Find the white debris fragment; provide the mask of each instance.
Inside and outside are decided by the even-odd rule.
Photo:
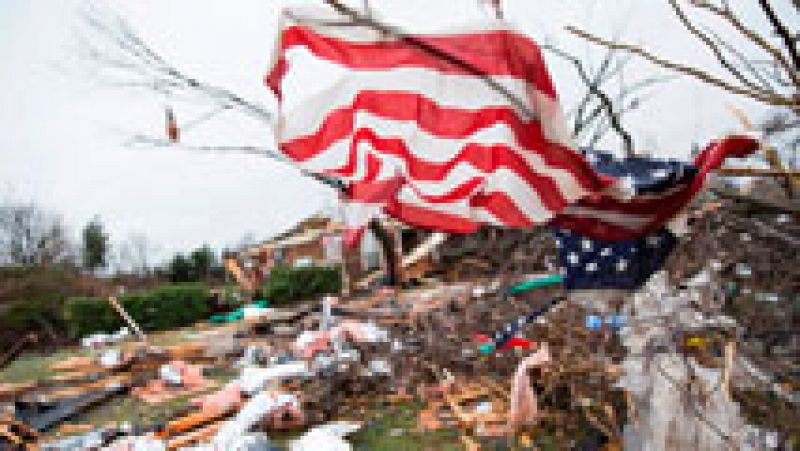
[[[361,428],[361,424],[352,422],[338,421],[321,425],[313,428],[291,444],[291,451],[349,451],[353,447],[343,438],[355,432]]]
[[[175,366],[168,364],[164,364],[159,369],[159,378],[168,384],[177,386],[182,384],[182,378],[181,373]]]
[[[233,418],[225,422],[212,441],[212,445],[220,450],[239,449],[250,449],[248,448],[235,448],[235,445],[241,437],[245,436],[250,430],[255,425],[270,413],[275,410],[281,407],[288,406],[298,409],[300,408],[299,401],[295,395],[284,393],[275,393],[266,391],[262,391],[251,398]]]
[[[368,364],[369,371],[373,374],[387,375],[391,375],[392,369],[390,364],[387,360],[380,359],[376,360],[371,360]]]
[[[475,407],[475,413],[478,414],[487,414],[492,412],[493,407],[491,402],[489,401],[485,401],[478,403]]]
[[[101,355],[99,361],[100,365],[106,368],[112,367],[120,364],[122,360],[122,354],[120,350],[115,348],[104,350],[104,352]]]
[[[238,382],[246,394],[254,394],[264,389],[269,381],[295,377],[305,377],[309,375],[308,367],[304,361],[298,361],[275,365],[265,368],[248,366],[243,368],[238,379]]]
[[[735,269],[736,276],[748,278],[752,276],[752,270],[749,265],[742,263],[737,263]]]
[[[93,348],[102,347],[107,345],[121,342],[131,336],[129,327],[123,327],[118,331],[111,334],[101,333],[97,333],[81,338],[81,345],[85,348]]]
[[[273,445],[269,440],[266,434],[262,433],[248,433],[236,438],[230,443],[226,444],[225,451],[277,451],[281,449]],[[220,451],[220,448],[216,447],[212,444],[205,444],[192,447],[180,449],[183,451]]]

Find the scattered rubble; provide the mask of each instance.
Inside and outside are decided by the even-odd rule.
[[[105,448],[110,450],[225,449],[352,449],[347,437],[369,427],[385,411],[414,406],[415,427],[387,430],[392,439],[430,431],[452,430],[467,449],[494,446],[546,447],[557,444],[586,449],[764,449],[798,431],[778,413],[797,414],[796,332],[769,340],[795,312],[790,305],[798,290],[797,270],[778,235],[738,223],[728,210],[716,208],[713,216],[697,216],[691,241],[682,243],[663,272],[618,308],[590,297],[574,298],[563,293],[560,274],[544,272],[554,247],[531,248],[532,254],[492,273],[479,270],[480,253],[470,247],[470,271],[444,271],[442,280],[431,279],[418,288],[365,290],[344,301],[331,298],[284,308],[255,305],[244,308],[240,319],[220,321],[188,333],[180,344],[158,347],[149,342],[128,340],[129,331],[85,337],[83,353],[52,365],[55,376],[42,380],[0,385],[0,401],[12,416],[0,420],[0,439],[16,445],[35,444],[41,449]],[[56,427],[83,411],[117,396],[129,396],[153,406],[179,399],[186,400],[167,422]],[[753,424],[752,393],[769,393],[779,405],[768,424]],[[773,218],[771,227],[794,230],[792,220]],[[506,237],[497,234],[499,243],[525,242],[517,231]],[[237,374],[219,382],[209,376],[221,368]],[[295,438],[283,444],[271,437],[289,432]],[[453,264],[453,249],[441,260]],[[721,246],[726,240],[738,246]]]

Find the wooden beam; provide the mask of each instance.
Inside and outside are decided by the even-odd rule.
[[[714,171],[718,174],[723,176],[740,177],[780,177],[784,178],[788,177],[795,178],[800,178],[800,171],[794,171],[774,169],[767,169],[743,167],[723,167]]]
[[[122,318],[134,331],[139,339],[146,344],[147,342],[147,338],[146,336],[139,326],[127,312],[117,300],[114,296],[108,296],[108,301],[114,309]]]
[[[795,215],[800,214],[800,207],[796,206],[789,202],[783,201],[776,201],[757,198],[747,195],[724,191],[712,187],[709,191],[720,197],[731,200],[742,205],[746,205],[748,209],[772,213],[783,213]]]

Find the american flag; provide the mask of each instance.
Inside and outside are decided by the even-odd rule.
[[[666,228],[655,233],[631,240],[595,240],[563,230],[556,230],[556,240],[562,267],[565,274],[564,287],[571,290],[590,289],[634,289],[642,285],[655,272],[661,269],[676,243],[676,237]]]
[[[609,186],[613,180],[600,176],[574,147],[564,121],[556,93],[537,44],[498,21],[455,32],[412,36],[414,41],[385,36],[364,25],[341,26],[343,18],[331,9],[292,8],[286,12],[273,68],[265,80],[282,102],[277,135],[281,150],[306,170],[339,178],[349,186],[350,203],[367,203],[372,209],[359,208],[358,223],[378,209],[409,224],[442,231],[464,233],[474,232],[482,223],[523,228],[545,223],[574,201]],[[307,97],[308,85],[295,80],[316,75],[327,77],[330,87]],[[432,54],[427,48],[434,48],[448,58]]]
[[[661,269],[676,243],[676,238],[665,226],[653,233],[627,240],[611,240],[595,239],[568,230],[558,229],[554,231],[566,288],[571,290],[612,288],[617,289],[634,289],[640,286],[655,272]],[[609,153],[584,149],[584,154],[597,171],[626,181],[630,196],[627,202],[655,202],[673,192],[680,192],[691,186],[699,172],[697,167],[682,162],[638,157],[619,159]]]
[[[584,197],[561,211],[552,222],[556,227],[574,232],[588,238],[613,241],[635,239],[659,232],[670,220],[683,211],[702,187],[708,175],[720,166],[727,157],[746,157],[759,147],[759,141],[749,136],[731,136],[711,143],[690,163],[641,157],[616,158],[613,154],[586,150],[582,153],[598,173],[617,179],[616,189]]]
[[[502,329],[498,331],[492,336],[491,341],[493,348],[499,350],[506,349],[510,343],[512,343],[522,329],[531,324],[537,319],[552,309],[562,301],[566,299],[564,296],[558,296],[551,299],[545,304],[526,315],[522,315],[505,324]]]
[[[674,193],[667,206],[670,213],[642,212],[643,204],[611,194],[625,181],[599,173],[572,143],[555,90],[538,45],[500,20],[442,34],[419,34],[404,37],[388,36],[362,23],[349,23],[333,9],[296,7],[285,10],[272,68],[265,81],[282,103],[275,133],[282,151],[303,169],[342,180],[347,187],[346,220],[350,229],[361,230],[376,213],[385,213],[411,225],[446,232],[471,233],[483,224],[527,228],[556,220],[561,227],[607,238],[619,239],[641,234],[680,209],[685,192]],[[326,84],[311,95],[309,91],[319,83]]]

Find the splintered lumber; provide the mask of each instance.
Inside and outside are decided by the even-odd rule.
[[[190,342],[188,343],[183,343],[165,347],[166,352],[172,360],[189,360],[200,359],[204,357],[207,346],[204,342]]]
[[[8,426],[4,424],[0,424],[0,437],[7,439],[11,444],[17,447],[21,448],[24,446],[24,442],[23,438],[18,435],[13,431]],[[2,448],[5,449],[5,447]]]
[[[64,373],[55,375],[42,382],[43,384],[52,385],[60,385],[62,386],[72,384],[77,384],[82,382],[94,380],[98,374],[94,373],[89,373],[81,371],[70,371]]]
[[[420,427],[424,429],[439,429],[445,427],[452,427],[452,418],[457,420],[458,426],[468,435],[491,436],[499,436],[507,434],[507,404],[504,390],[496,385],[491,386],[481,385],[489,379],[476,383],[462,386],[457,393],[444,393],[444,402],[437,401],[430,403],[428,408],[421,412],[419,419]],[[482,413],[470,411],[466,406],[470,404],[476,404],[485,398],[492,406],[491,412]]]
[[[241,268],[238,261],[234,255],[231,255],[224,258],[224,268],[232,275],[239,286],[246,292],[251,293],[255,291],[255,283]]]
[[[119,386],[126,386],[130,384],[132,380],[132,375],[125,373],[114,375],[104,379],[93,381],[73,387],[68,387],[61,389],[53,390],[43,394],[33,396],[34,402],[45,403],[52,403],[67,398],[72,398],[83,395],[89,392]]]
[[[223,425],[223,421],[217,421],[203,427],[171,439],[167,443],[167,449],[172,450],[180,449],[191,445],[208,442],[212,438],[213,438]]]
[[[139,326],[122,306],[115,297],[111,296],[107,298],[109,303],[114,309],[122,318],[134,331],[137,336],[142,343],[147,343],[147,337]]]
[[[0,437],[6,437],[14,443],[20,445],[27,443],[35,442],[39,437],[39,433],[31,428],[26,424],[9,417],[0,418]]]
[[[439,402],[429,404],[429,407],[421,411],[418,418],[418,422],[420,429],[427,430],[431,430],[450,429],[458,427],[458,423],[452,412],[448,406]]]
[[[744,167],[723,167],[716,170],[717,173],[724,176],[758,177],[779,177],[786,178],[784,177],[800,178],[800,171],[792,171],[776,169],[767,169]]]
[[[50,364],[50,369],[57,371],[84,371],[93,368],[97,366],[93,358],[85,356],[74,356],[64,360]]]
[[[742,204],[749,210],[760,213],[785,213],[793,215],[800,215],[800,208],[793,202],[772,199],[758,198],[747,195],[724,191],[712,188],[709,191],[722,198],[731,200],[738,204]]]
[[[59,402],[56,406],[41,412],[34,412],[25,419],[29,426],[38,431],[42,431],[47,430],[56,424],[71,417],[84,410],[113,396],[122,392],[126,387],[120,384],[114,384],[95,391],[82,394]]]
[[[58,429],[58,433],[62,435],[66,435],[87,433],[95,429],[96,426],[89,424],[62,424]]]
[[[407,270],[417,263],[447,240],[448,235],[440,232],[435,232],[407,255],[402,257],[400,267]],[[364,278],[356,283],[356,287],[361,288],[365,288],[377,280],[385,274],[384,270],[380,269],[368,275]],[[416,277],[421,277],[420,271],[414,271]]]
[[[35,388],[39,385],[37,381],[29,381],[31,382],[7,383],[0,383],[0,401],[11,400],[18,397]]]
[[[593,425],[612,441],[618,441],[619,437],[618,433],[614,430],[613,421],[615,417],[613,413],[613,408],[610,412],[606,411],[607,419],[610,424],[607,424],[591,411],[589,406],[585,404],[581,404],[584,415],[591,424]]]
[[[168,422],[165,426],[162,431],[155,433],[156,437],[161,438],[165,438],[180,434],[184,434],[200,427],[219,420],[229,415],[239,409],[240,405],[238,404],[221,408],[200,410],[189,414],[181,418]]]

